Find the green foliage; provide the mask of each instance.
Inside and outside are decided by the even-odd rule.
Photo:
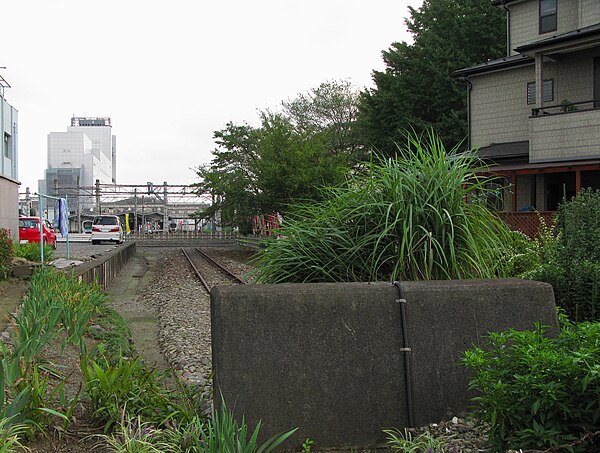
[[[358,113],[358,106],[359,94],[349,81],[329,81],[320,84],[317,88],[312,89],[306,94],[298,94],[295,99],[282,102],[284,117],[289,119],[295,130],[305,136],[321,136],[328,151],[336,155],[349,155],[354,160],[364,160],[363,151],[357,129],[356,124]]]
[[[499,259],[508,234],[506,228],[485,205],[485,181],[475,176],[477,162],[471,154],[457,154],[455,149],[447,152],[439,139],[432,133],[426,138],[409,137],[404,148],[399,148],[398,159],[382,159],[372,164],[368,176],[359,175],[345,187],[326,190],[323,203],[297,205],[292,214],[287,217],[281,232],[286,238],[270,242],[259,255],[256,268],[259,281],[273,283],[286,282],[411,280],[492,277],[500,272]]]
[[[600,421],[600,323],[566,324],[557,339],[547,338],[544,328],[538,325],[534,331],[519,332],[514,330],[489,334],[490,346],[488,350],[475,348],[466,352],[462,363],[474,371],[475,375],[470,384],[471,390],[475,390],[480,395],[473,399],[477,404],[475,415],[490,426],[489,440],[496,449],[503,451],[507,449],[542,449],[567,444],[580,438],[587,432],[596,430]]]
[[[58,332],[63,329],[66,333],[63,346],[69,343],[82,345],[82,337],[93,314],[104,299],[97,289],[80,283],[55,270],[45,268],[35,273],[30,281],[29,290],[17,314],[11,316],[12,329],[10,330],[11,342],[0,343],[0,417],[7,428],[24,425],[31,429],[36,428],[41,429],[55,416],[68,423],[68,414],[72,413],[77,396],[71,401],[65,401],[63,389],[64,379],[57,370],[42,359],[43,348],[57,337]],[[62,406],[61,413],[50,407],[55,407],[57,398]],[[15,438],[18,443],[19,432]]]
[[[261,422],[258,423],[254,430],[250,431],[243,416],[239,424],[231,411],[227,409],[224,401],[222,400],[220,410],[213,409],[211,417],[205,421],[196,418],[193,424],[183,428],[180,432],[174,431],[170,434],[171,443],[176,443],[183,446],[182,451],[197,453],[218,453],[222,452],[233,453],[268,453],[274,450],[291,436],[297,429],[273,436],[261,444],[257,441],[261,427]]]
[[[529,279],[550,283],[553,287],[557,305],[565,310],[571,320],[576,321],[589,321],[600,320],[600,262],[595,262],[584,260],[563,261],[561,260],[557,263],[546,263],[527,274]]]
[[[35,242],[30,242],[23,244],[13,244],[14,257],[20,257],[32,262],[41,262],[40,248],[40,244]],[[54,249],[51,245],[44,244],[43,247],[44,257],[44,261],[51,261],[54,257]]]
[[[301,450],[303,453],[307,453],[311,452],[315,442],[314,441],[314,440],[310,438],[306,438],[302,444],[301,449]]]
[[[11,237],[10,232],[6,229],[0,227],[0,280],[7,278],[11,273],[11,265],[13,253],[13,246]]]
[[[216,145],[211,163],[200,167],[196,170],[201,182],[197,184],[198,192],[214,194],[213,204],[201,214],[205,218],[212,218],[216,212],[220,211],[222,226],[238,227],[241,232],[248,232],[253,215],[286,211],[289,203],[300,199],[317,200],[322,196],[317,188],[324,185],[336,185],[344,180],[347,168],[356,160],[359,149],[353,127],[356,114],[356,96],[348,84],[331,82],[322,85],[308,94],[283,103],[283,112],[273,113],[268,111],[260,112],[261,127],[228,123],[223,130],[214,133]]]
[[[90,336],[98,342],[94,349],[90,355],[93,358],[105,357],[111,364],[116,363],[120,357],[132,357],[134,353],[133,347],[130,341],[131,335],[130,329],[121,315],[117,312],[109,308],[104,308],[99,314],[95,322],[103,329],[89,332]]]
[[[453,146],[461,142],[467,134],[466,89],[455,81],[451,75],[453,71],[479,64],[506,55],[506,23],[503,11],[491,5],[489,0],[426,0],[418,10],[409,6],[410,18],[405,21],[412,36],[412,44],[395,42],[383,54],[386,71],[373,71],[375,88],[362,93],[359,105],[360,111],[359,120],[367,142],[381,152],[392,155],[396,152],[395,144],[403,141],[402,131],[413,128],[420,132],[433,127],[445,142]]]
[[[398,429],[387,429],[382,431],[387,435],[387,444],[394,452],[409,453],[419,453],[423,452],[432,453],[444,453],[456,450],[450,450],[451,446],[447,445],[446,440],[440,439],[436,439],[430,432],[426,431],[416,436],[405,428],[403,432]]]
[[[553,286],[557,305],[563,308],[573,321],[600,320],[600,190],[584,189],[575,197],[561,204],[556,219],[556,233],[546,226],[542,229],[541,234],[532,246],[539,260],[539,264],[522,273],[524,277],[549,283]]]
[[[559,206],[557,223],[562,235],[561,259],[568,261],[585,261],[600,262],[600,191],[587,188],[580,191],[577,196]]]
[[[502,276],[508,278],[531,278],[532,273],[536,272],[546,263],[555,263],[557,259],[561,242],[561,235],[556,233],[554,224],[549,224],[539,215],[539,230],[537,235],[532,241],[528,236],[518,231],[511,231],[504,252],[502,259]]]
[[[176,395],[171,394],[164,383],[169,374],[159,372],[144,365],[139,358],[121,358],[113,364],[106,359],[99,358],[98,361],[83,356],[81,363],[81,367],[86,386],[87,392],[90,397],[97,417],[105,422],[105,428],[108,429],[120,420],[121,414],[125,413],[127,417],[140,416],[146,422],[155,425],[163,425],[166,421],[175,419],[182,421],[193,416],[188,410],[186,406],[178,404]]]
[[[121,421],[114,433],[107,435],[97,436],[109,445],[109,451],[120,453],[174,453],[180,450],[161,440],[163,436],[162,431],[149,424],[142,421],[141,417],[126,418],[124,412]]]

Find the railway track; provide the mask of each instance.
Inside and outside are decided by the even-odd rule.
[[[182,252],[190,264],[195,274],[208,292],[210,292],[211,288],[217,285],[226,284],[244,284],[245,282],[238,276],[198,248],[185,248],[181,247]]]

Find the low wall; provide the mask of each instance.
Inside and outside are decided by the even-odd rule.
[[[88,262],[76,267],[73,271],[78,280],[88,283],[96,282],[101,287],[105,289],[109,286],[112,280],[127,263],[132,256],[136,253],[136,242],[128,242],[116,248],[112,251],[106,254],[101,256],[94,261]]]
[[[402,352],[404,345],[398,290],[390,283],[302,284],[219,286],[211,291],[212,348],[216,404],[222,394],[228,406],[254,426],[261,418],[263,437],[298,427],[292,442],[298,445],[309,436],[319,447],[372,446],[384,441],[381,428],[409,426],[404,356],[408,354],[412,392],[414,424],[419,426],[464,414],[469,407],[468,370],[459,365],[463,352],[474,345],[483,345],[488,332],[509,329],[530,329],[536,321],[550,326],[550,334],[556,334],[558,330],[552,287],[548,284],[521,280],[464,280],[403,283],[409,353]]]

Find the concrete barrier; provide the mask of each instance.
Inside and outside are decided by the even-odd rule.
[[[407,427],[409,423],[404,356],[408,354],[414,424],[420,426],[465,413],[470,405],[468,390],[468,370],[459,365],[463,352],[474,345],[483,345],[488,332],[509,329],[530,329],[537,322],[550,326],[550,334],[556,334],[558,330],[552,287],[548,284],[521,280],[466,280],[403,283],[408,344],[404,343],[398,290],[390,283],[298,284],[226,286],[216,287],[211,291],[212,347],[216,404],[222,394],[229,408],[253,426],[262,418],[262,436],[299,427],[293,438],[297,445],[310,436],[319,447],[367,447],[379,444],[384,440],[381,428]]]
[[[74,275],[81,281],[88,283],[96,282],[101,287],[106,289],[112,280],[127,263],[131,257],[136,253],[136,242],[122,244],[122,245],[90,262],[87,262],[73,269]]]

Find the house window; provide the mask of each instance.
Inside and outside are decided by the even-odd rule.
[[[10,156],[9,139],[9,135],[5,133],[3,143],[3,153],[5,158],[9,158]]]
[[[545,79],[543,82],[543,102],[550,102],[554,100],[553,91],[553,79]],[[527,104],[530,105],[536,104],[536,91],[535,82],[528,82],[527,85]]]
[[[557,0],[540,0],[539,5],[539,30],[540,34],[558,30],[557,29]]]

